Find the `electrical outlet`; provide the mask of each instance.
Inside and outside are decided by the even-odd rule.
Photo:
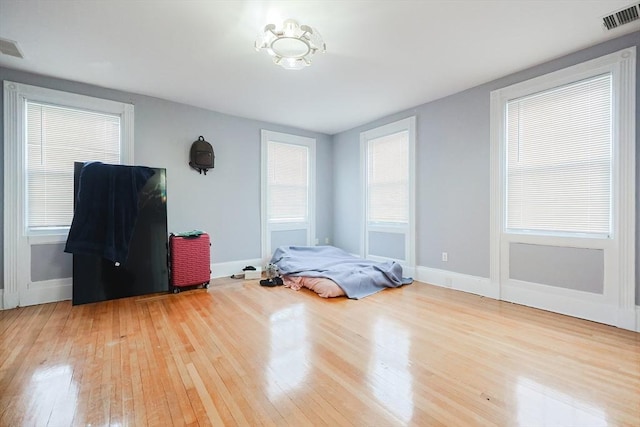
[[[448,253],[446,252],[442,252],[442,260],[443,262],[447,262],[448,260]]]
[[[325,237],[325,244],[329,244],[330,243],[330,239],[327,237]]]

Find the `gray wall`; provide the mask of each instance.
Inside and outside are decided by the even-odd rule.
[[[212,263],[261,258],[260,211],[260,129],[265,129],[316,138],[317,142],[316,233],[322,243],[327,237],[332,239],[333,199],[332,136],[233,116],[168,101],[64,80],[35,75],[0,67],[0,80],[6,80],[135,104],[135,164],[167,168],[168,226],[170,232],[200,229],[208,231],[212,239]],[[202,134],[214,147],[216,158],[215,169],[201,176],[187,165],[190,144]],[[44,277],[38,266],[46,266],[48,261],[41,259],[34,266],[35,277]],[[46,257],[46,251],[55,245],[37,250],[39,258]],[[3,277],[3,266],[0,262],[0,289],[4,288]],[[0,136],[4,148],[3,123],[0,119]],[[2,159],[0,166],[2,172],[4,163]],[[0,180],[4,179],[4,173],[0,173]],[[4,188],[1,180],[0,193]],[[0,238],[4,228],[0,227]],[[51,254],[57,260],[59,255]],[[0,260],[3,253],[0,247]],[[3,195],[0,200],[3,205]]]
[[[405,247],[406,243],[404,234],[398,233],[394,233],[373,231],[369,231],[368,236],[368,254],[377,256],[401,260],[405,260],[407,255],[405,252]]]
[[[31,245],[31,259],[35,261],[31,263],[31,281],[42,281],[46,280],[67,278],[72,276],[72,255],[64,252],[65,244],[41,244],[41,245]]]
[[[341,133],[334,136],[334,228],[335,244],[357,254],[360,248],[360,207],[359,136],[360,132],[410,116],[417,116],[416,166],[416,201],[416,261],[418,266],[437,268],[482,277],[489,277],[490,220],[489,216],[490,176],[490,91],[570,66],[631,46],[636,46],[640,58],[640,33],[636,32],[499,79],[491,82],[375,121]],[[640,305],[640,250],[636,249],[636,299]],[[636,75],[636,123],[640,112],[640,79]],[[441,262],[441,252],[448,252],[449,262]],[[640,196],[636,198],[636,215],[639,219]],[[636,130],[636,148],[640,139],[640,130]],[[636,248],[639,241],[638,235],[640,227],[636,227]],[[640,149],[636,149],[636,156],[640,160]],[[640,167],[635,171],[640,177]]]
[[[518,243],[510,243],[509,248],[509,257],[510,261],[509,278],[514,279],[600,294],[604,292],[604,251],[600,249],[558,247]]]
[[[305,245],[307,238],[307,229],[301,230],[293,230],[273,231],[271,234],[271,248],[276,248],[280,246],[287,245]]]

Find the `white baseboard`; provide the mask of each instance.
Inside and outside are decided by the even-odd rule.
[[[633,330],[635,329],[635,321],[629,322],[629,316],[617,307],[612,301],[608,301],[604,295],[577,291],[563,288],[512,280],[502,286],[501,292],[502,300],[588,320]]]
[[[2,298],[3,305],[3,309],[10,309],[18,307],[19,301],[19,296],[17,292],[8,292],[5,290],[3,290],[3,300]]]
[[[30,283],[27,290],[18,297],[18,294],[12,295],[5,295],[4,289],[0,289],[0,309],[9,309],[17,307],[19,302],[20,306],[25,306],[67,300],[72,300],[72,278],[64,278]],[[261,266],[261,258],[211,264],[211,278],[216,278],[230,276],[237,273],[241,273],[243,268],[248,265]],[[4,302],[5,296],[9,301]]]
[[[499,288],[491,283],[490,279],[477,276],[468,275],[429,267],[418,266],[415,270],[416,275],[415,279],[419,281],[442,287],[453,289],[493,298],[499,300]]]
[[[26,306],[68,300],[72,300],[72,278],[65,278],[61,279],[54,279],[45,281],[33,282],[29,284],[28,288],[20,298],[20,306]]]
[[[533,284],[521,283],[525,286],[513,286],[513,284],[507,284],[500,289],[500,285],[492,284],[491,279],[427,267],[417,266],[415,280],[438,286],[471,293],[510,302],[611,325],[621,328],[640,332],[640,306],[636,306],[634,310],[623,310],[613,305],[601,295],[585,293],[566,289]]]
[[[241,260],[237,261],[233,261],[221,263],[215,263],[211,264],[211,278],[217,278],[230,276],[234,274],[242,273],[242,269],[247,266],[264,267],[260,258],[255,259]]]
[[[463,291],[500,300],[499,289],[497,293],[489,279],[443,270],[418,266],[415,271],[415,280],[442,287]],[[72,278],[66,278],[32,283],[25,296],[24,306],[72,299]],[[557,312],[610,324],[620,323],[613,315],[602,316],[602,304],[592,303],[588,305],[581,301],[577,305],[581,311],[580,313],[564,313],[561,306]],[[239,261],[211,264],[211,278],[227,277],[240,272],[246,265],[260,266],[261,259],[252,259]],[[509,299],[514,302],[529,306],[536,307],[536,296],[529,293],[524,300],[518,296],[516,302],[513,298]],[[620,327],[640,332],[640,306],[635,306],[635,330],[632,325],[620,325]],[[0,310],[15,308],[17,304],[5,306],[4,301],[4,289],[0,289]]]
[[[415,278],[417,273],[416,268],[417,267],[408,267],[404,266],[402,267],[403,269],[402,276],[405,277]]]
[[[72,299],[72,278],[64,278],[60,279],[55,279],[30,283],[27,288],[19,293],[14,293],[10,294],[6,293],[4,289],[0,289],[0,310],[11,309],[21,306],[28,306]]]
[[[637,331],[637,310],[633,307],[628,309],[617,308],[616,313],[617,311],[616,321],[614,325],[621,328],[633,331]]]

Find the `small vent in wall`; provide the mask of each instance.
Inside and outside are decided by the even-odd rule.
[[[640,11],[640,4],[636,5],[633,5],[629,7],[613,13],[610,15],[603,17],[603,23],[606,29],[611,30],[616,28],[622,25],[635,21],[639,19]]]
[[[17,42],[11,40],[5,39],[0,38],[0,53],[7,55],[13,56],[19,58],[24,58],[18,47]]]

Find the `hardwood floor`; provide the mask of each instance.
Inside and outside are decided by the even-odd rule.
[[[73,307],[65,302],[0,311],[0,426],[97,426],[348,425],[367,426],[426,425],[583,426],[608,425],[640,426],[640,334],[603,325],[419,283],[385,291],[359,301],[344,299],[324,300],[308,291],[260,287],[257,282],[226,279],[205,290],[132,298]]]

